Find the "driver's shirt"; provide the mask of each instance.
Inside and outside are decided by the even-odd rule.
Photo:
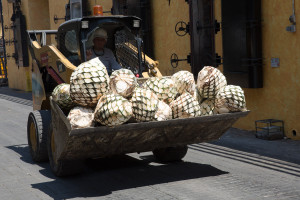
[[[96,52],[92,47],[91,52],[92,50],[92,55],[91,59],[98,57],[104,65],[109,73],[116,70],[121,69],[121,67],[116,60],[114,55],[112,51],[110,49],[106,48],[105,47],[103,51]]]

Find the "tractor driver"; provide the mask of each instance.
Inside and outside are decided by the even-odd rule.
[[[93,42],[94,46],[90,49],[87,50],[86,54],[87,60],[89,60],[98,57],[101,61],[106,67],[109,74],[113,71],[116,70],[121,69],[121,67],[116,60],[114,55],[112,51],[110,49],[106,48],[105,47],[105,46],[107,42],[107,37],[108,39],[107,33],[104,29],[100,28],[98,28],[93,34]]]

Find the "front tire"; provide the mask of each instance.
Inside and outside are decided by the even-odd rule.
[[[174,162],[182,160],[182,159],[186,154],[188,149],[187,145],[183,145],[185,146],[170,147],[158,149],[155,149],[153,152],[154,157],[160,162]]]
[[[49,134],[49,129],[51,122],[51,111],[47,110],[37,110],[32,112],[31,112],[28,117],[27,128],[27,134],[28,144],[33,161],[38,162],[43,162],[48,160],[47,148],[46,144],[47,138],[48,132]]]
[[[59,177],[68,176],[80,173],[83,171],[84,165],[83,161],[79,160],[57,160],[55,157],[56,154],[55,137],[52,126],[50,127],[50,131],[48,135],[47,143],[48,155],[51,169],[54,174]]]

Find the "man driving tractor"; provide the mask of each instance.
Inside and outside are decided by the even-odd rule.
[[[113,53],[110,49],[106,48],[105,47],[108,38],[107,33],[107,31],[102,28],[97,28],[99,29],[96,29],[92,36],[94,46],[90,49],[89,48],[86,52],[87,61],[88,60],[98,57],[101,61],[106,67],[109,74],[113,71],[116,70],[121,69],[121,67],[116,60],[116,59]]]

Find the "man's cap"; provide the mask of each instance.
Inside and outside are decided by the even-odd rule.
[[[96,29],[93,35],[93,39],[97,38],[97,37],[106,39],[107,41],[108,36],[107,35],[107,31],[101,28],[97,28],[99,29]]]

